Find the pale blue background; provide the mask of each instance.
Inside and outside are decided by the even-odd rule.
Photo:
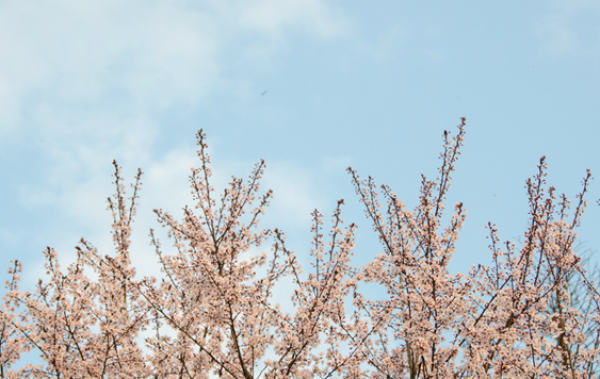
[[[309,247],[310,212],[316,207],[329,218],[338,199],[345,198],[344,218],[359,225],[356,265],[365,263],[381,250],[345,171],[348,165],[390,186],[411,209],[417,202],[421,173],[435,178],[444,128],[454,133],[462,115],[467,118],[466,144],[457,167],[447,206],[463,201],[469,214],[450,269],[465,272],[476,263],[491,263],[484,226],[489,220],[497,223],[502,238],[521,239],[528,221],[525,180],[534,174],[540,157],[546,154],[549,168],[548,182],[575,202],[587,167],[599,174],[598,143],[600,135],[600,1],[326,1],[322,0],[164,1],[0,1],[0,159],[2,163],[0,254],[2,268],[16,257],[25,263],[24,288],[30,288],[42,272],[42,252],[47,245],[56,248],[65,263],[73,259],[77,241],[84,236],[106,253],[111,253],[110,218],[105,199],[115,190],[111,184],[112,160],[117,159],[129,184],[139,166],[146,173],[134,235],[133,258],[143,274],[156,272],[147,229],[159,227],[151,210],[160,207],[180,217],[183,204],[191,203],[187,178],[190,166],[198,166],[194,134],[202,127],[208,135],[217,185],[223,185],[233,174],[246,177],[262,157],[268,162],[263,189],[272,188],[276,194],[262,227],[282,227],[289,236],[289,247],[305,258]],[[589,249],[599,248],[600,187],[596,180],[590,187],[588,208],[578,233]],[[172,244],[163,238],[166,249]]]

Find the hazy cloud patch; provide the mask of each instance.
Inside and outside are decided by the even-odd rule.
[[[223,70],[232,55],[250,55],[255,48],[262,60],[280,52],[275,48],[298,33],[327,41],[348,33],[349,24],[335,8],[321,0],[278,2],[267,0],[241,1],[209,1],[200,6],[192,1],[163,2],[94,0],[84,2],[67,0],[0,2],[0,47],[4,57],[0,65],[0,140],[35,145],[36,158],[28,157],[24,165],[34,161],[41,174],[35,183],[18,184],[19,206],[54,213],[65,225],[35,235],[56,249],[65,268],[76,256],[74,247],[82,236],[95,245],[102,255],[114,253],[106,198],[114,193],[112,161],[115,157],[122,170],[129,197],[132,193],[131,184],[138,166],[145,172],[138,213],[133,226],[132,259],[141,274],[157,273],[156,257],[148,236],[149,228],[160,229],[152,210],[161,207],[180,220],[183,204],[193,206],[188,179],[190,168],[200,166],[193,142],[157,156],[159,137],[169,130],[158,121],[167,111],[193,109],[214,93],[220,91],[236,92],[238,84],[224,75]],[[318,198],[309,188],[314,183],[309,174],[299,168],[273,164],[273,174],[267,173],[262,189],[272,187],[276,192],[274,204],[267,212],[294,222],[305,222],[311,211],[319,205]],[[228,168],[243,169],[244,178],[249,175],[255,162],[221,161],[215,156],[213,184],[222,189],[230,179]],[[25,276],[34,283],[44,270],[41,252],[36,267]],[[161,239],[167,251],[173,241]],[[241,76],[243,84],[252,78]],[[247,62],[251,74],[252,62]]]
[[[535,33],[542,39],[540,48],[544,51],[555,55],[585,53],[593,52],[597,53],[600,46],[600,28],[598,28],[596,20],[600,14],[600,1],[594,0],[558,0],[553,2],[549,10],[534,27]]]

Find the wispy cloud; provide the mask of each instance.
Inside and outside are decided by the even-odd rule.
[[[268,44],[273,39],[283,39],[290,33],[298,31],[322,38],[333,38],[344,34],[348,24],[321,0],[280,2],[259,0],[255,1],[219,1],[200,8],[186,1],[166,2],[143,2],[89,1],[84,3],[73,1],[5,2],[0,5],[0,47],[4,57],[0,63],[0,107],[3,111],[2,129],[18,124],[25,111],[38,113],[41,106],[46,105],[60,109],[80,109],[85,105],[89,114],[108,108],[117,114],[159,111],[172,106],[192,106],[209,94],[219,84],[221,59],[237,40],[247,41],[249,32],[253,37],[253,45]]]
[[[150,2],[138,0],[127,2],[95,0],[85,2],[48,0],[0,3],[0,49],[4,58],[0,62],[0,145],[28,139],[44,157],[44,174],[35,184],[21,185],[19,202],[23,207],[57,210],[75,224],[90,227],[97,225],[99,233],[86,236],[101,249],[111,251],[112,245],[108,231],[110,219],[104,201],[115,189],[110,185],[111,161],[115,157],[128,173],[140,166],[145,173],[141,203],[140,216],[134,227],[140,238],[134,236],[134,248],[140,255],[148,252],[148,229],[158,227],[150,209],[163,207],[180,217],[180,208],[190,200],[187,178],[190,167],[198,165],[192,135],[189,145],[156,156],[156,147],[162,127],[158,119],[167,112],[192,109],[219,90],[233,88],[222,72],[233,50],[265,47],[260,59],[267,59],[278,51],[272,47],[298,34],[326,40],[344,35],[348,29],[348,22],[323,0],[276,2],[266,0],[244,1],[210,1],[200,5],[190,1]],[[283,208],[304,210],[314,199],[302,191],[308,180],[295,177],[294,171],[281,168],[277,179],[268,179],[272,187],[294,188],[297,195],[284,201]],[[81,236],[73,233],[54,246],[59,250],[73,252],[73,245]],[[296,179],[296,186],[287,183],[285,177]],[[215,178],[225,184],[229,178]]]
[[[597,28],[597,17],[600,13],[600,1],[594,0],[558,0],[553,2],[548,11],[535,27],[535,32],[542,38],[542,42],[541,46],[542,50],[554,54],[566,54],[579,53],[600,48],[600,29]],[[590,14],[595,16],[590,18]]]

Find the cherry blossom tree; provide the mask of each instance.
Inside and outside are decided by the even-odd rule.
[[[357,173],[349,168],[356,189],[385,251],[363,269],[362,274],[366,281],[381,284],[387,291],[389,298],[374,301],[358,296],[356,303],[368,323],[377,331],[360,352],[373,369],[370,377],[451,378],[469,374],[478,378],[529,377],[592,378],[598,364],[598,332],[592,346],[581,347],[585,339],[584,326],[597,331],[599,322],[598,291],[587,279],[579,258],[573,250],[577,227],[586,204],[583,198],[591,175],[589,170],[583,182],[583,190],[570,222],[568,212],[569,202],[563,194],[557,203],[554,188],[545,189],[545,157],[541,158],[536,177],[527,181],[531,218],[522,249],[517,252],[514,244],[508,241],[502,243],[495,225],[488,223],[493,261],[493,267],[476,266],[467,274],[449,275],[447,267],[452,257],[465,214],[462,202],[457,204],[446,228],[440,232],[444,207],[443,202],[450,186],[450,175],[459,156],[464,134],[464,118],[456,138],[444,133],[445,142],[440,175],[434,182],[423,177],[419,204],[413,212],[409,211],[388,186],[382,186],[383,195],[387,201],[387,208],[382,212],[376,185],[371,177],[361,182]],[[580,273],[588,290],[586,296],[596,312],[583,314],[571,306],[567,280],[576,272]],[[450,332],[452,337],[444,347],[444,332]],[[463,353],[462,362],[455,362],[461,348]]]
[[[340,199],[332,216],[328,237],[324,236],[323,215],[316,210],[312,214],[312,247],[306,256],[311,258],[311,270],[304,275],[297,254],[286,246],[284,231],[257,228],[273,194],[270,190],[259,196],[259,183],[266,165],[260,160],[246,181],[234,177],[221,194],[210,185],[211,171],[204,133],[197,134],[201,167],[191,171],[190,179],[194,208],[186,207],[181,222],[164,210],[154,210],[173,243],[172,253],[165,252],[152,229],[149,236],[164,277],[137,277],[130,258],[132,223],[135,216],[142,171],[138,171],[132,195],[127,202],[120,167],[114,163],[116,194],[107,201],[112,214],[115,255],[103,255],[83,238],[77,248],[77,259],[64,271],[59,265],[56,252],[50,247],[44,250],[48,282],[39,281],[34,294],[18,289],[22,264],[12,260],[0,315],[0,378],[397,378],[597,378],[600,312],[599,295],[593,281],[589,280],[572,245],[586,204],[584,198],[591,175],[587,173],[573,214],[566,197],[545,186],[546,164],[542,157],[536,175],[527,182],[531,219],[520,251],[513,242],[501,241],[495,224],[488,224],[493,266],[475,265],[466,275],[447,272],[467,210],[459,203],[443,228],[444,203],[465,135],[463,118],[456,137],[445,131],[439,176],[433,182],[423,176],[418,206],[411,212],[387,185],[378,190],[372,177],[362,181],[356,171],[349,169],[356,191],[384,251],[362,268],[349,265],[355,248],[355,223],[343,227]],[[289,303],[280,304],[275,301],[275,288],[290,279],[295,286]],[[571,281],[576,273],[589,306],[584,313],[575,304]],[[46,366],[27,365],[14,369],[22,354],[36,351]],[[364,290],[364,283],[374,283],[385,289],[388,296],[375,300]],[[251,255],[268,245],[267,252]],[[384,209],[380,203],[380,196],[387,201]]]

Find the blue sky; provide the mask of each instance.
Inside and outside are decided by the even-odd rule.
[[[461,116],[467,118],[465,147],[457,166],[447,206],[463,201],[469,213],[450,269],[465,272],[474,264],[491,262],[484,226],[489,220],[497,224],[501,238],[515,240],[523,236],[528,218],[525,180],[534,174],[541,155],[547,155],[549,183],[574,201],[587,168],[600,173],[597,145],[600,138],[600,1],[377,1],[271,0],[167,1],[0,1],[0,159],[2,163],[0,254],[4,268],[15,257],[24,263],[23,284],[28,289],[43,272],[43,249],[53,246],[66,264],[76,257],[74,247],[82,236],[97,246],[103,254],[113,253],[106,199],[113,193],[111,161],[117,159],[129,184],[140,166],[144,172],[140,206],[133,232],[133,260],[142,275],[157,272],[147,230],[158,227],[152,208],[162,208],[180,218],[182,205],[191,203],[187,178],[190,167],[198,167],[194,134],[202,127],[207,134],[217,188],[233,175],[246,177],[262,157],[268,162],[262,189],[272,188],[276,195],[261,226],[282,228],[288,235],[289,247],[306,258],[310,240],[310,212],[317,207],[329,220],[338,199],[345,198],[343,217],[359,225],[355,264],[365,263],[380,250],[345,170],[349,165],[380,183],[388,184],[410,208],[417,203],[421,172],[433,179],[437,173],[443,130],[455,132]],[[599,248],[600,188],[596,180],[590,187],[588,208],[579,231],[581,241],[594,250]]]

